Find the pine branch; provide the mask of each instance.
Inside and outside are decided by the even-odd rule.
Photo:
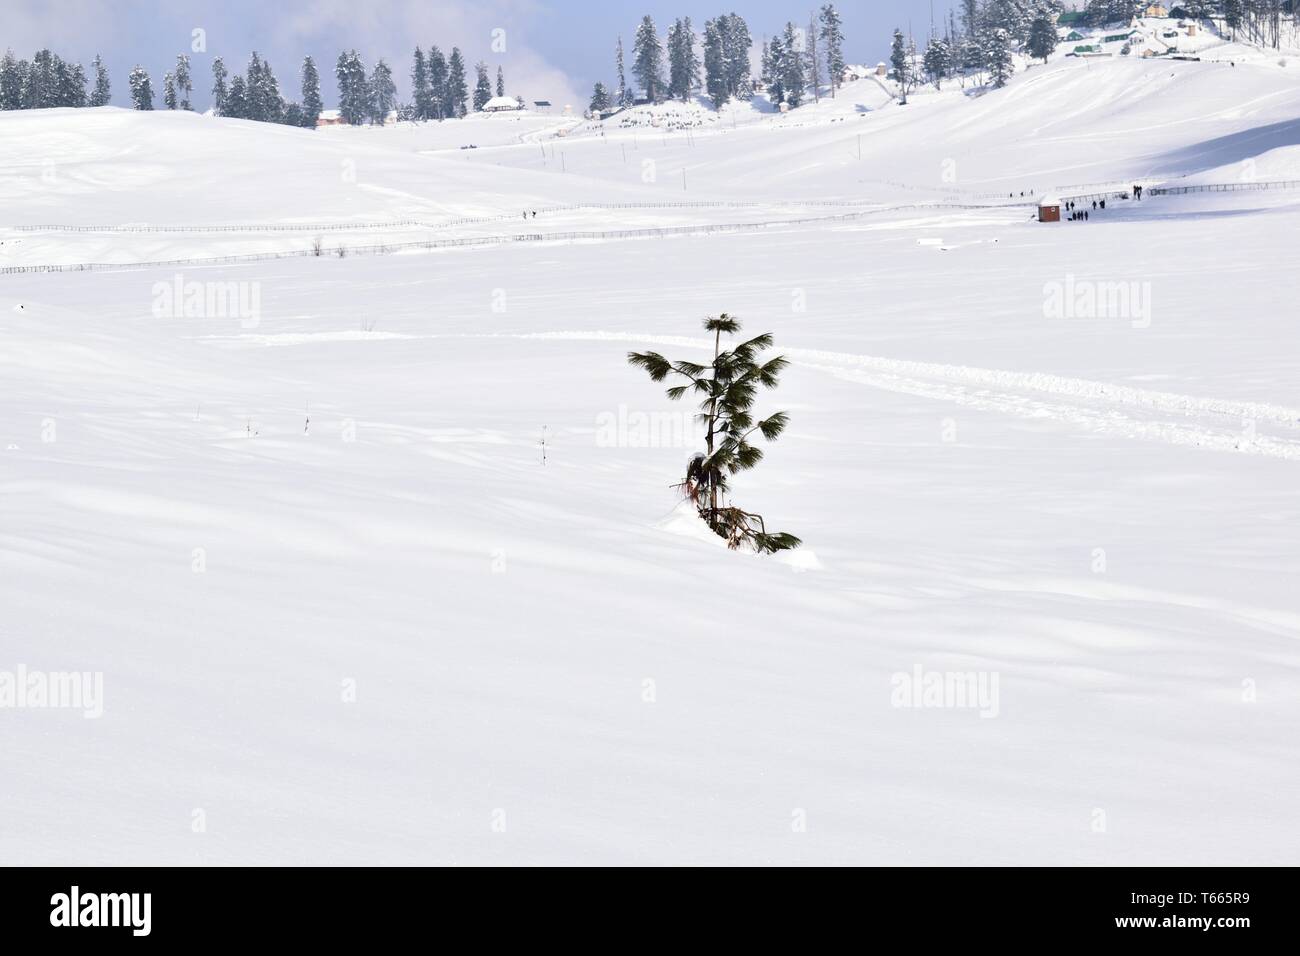
[[[645,369],[649,374],[652,380],[656,382],[662,381],[673,369],[668,360],[658,353],[652,352],[639,353],[629,352],[627,356],[628,363],[633,366]]]
[[[763,385],[770,388],[778,385],[778,376],[790,363],[784,356],[777,356],[760,367],[759,372],[759,378]]]
[[[784,431],[788,424],[788,413],[781,411],[773,414],[758,423],[757,427],[768,441],[774,440]]]

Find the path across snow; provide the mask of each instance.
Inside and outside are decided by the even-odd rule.
[[[1300,461],[1300,409],[1273,404],[1200,397],[1051,375],[939,364],[783,346],[778,351],[795,362],[848,380],[881,388],[1029,418],[1049,419],[1087,429],[1176,444]],[[643,335],[607,332],[547,332],[516,335],[523,339],[611,341],[711,349],[713,344],[705,338]],[[1176,414],[1187,421],[1155,421],[1136,416],[1140,412]],[[1260,428],[1267,425],[1280,427],[1296,435],[1295,439],[1261,434]],[[1024,394],[1053,396],[1053,401],[1030,398]]]

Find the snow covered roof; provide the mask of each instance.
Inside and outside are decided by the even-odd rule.
[[[522,109],[519,103],[514,97],[506,96],[495,96],[488,100],[483,107],[484,111],[509,109],[511,110]]]
[[[1053,194],[1047,194],[1039,202],[1039,207],[1058,206],[1064,205],[1060,197]]]
[[[319,114],[319,119],[334,120],[341,118],[341,111],[337,109],[322,109]]]

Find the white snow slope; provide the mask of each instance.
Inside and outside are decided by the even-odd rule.
[[[1276,63],[1054,62],[978,99],[946,89],[899,108],[872,82],[800,111],[663,135],[612,126],[550,138],[540,122],[460,151],[453,128],[301,132],[198,117],[103,110],[0,114],[0,266],[135,262],[305,250],[319,226],[353,246],[447,234],[502,242],[462,249],[0,276],[0,858],[8,863],[531,863],[1295,864],[1300,690],[1300,407],[1293,251],[1300,191],[1254,190],[1112,202],[1086,224],[1038,225],[1017,193],[1112,182],[1198,182],[1275,149],[1254,168],[1282,174],[1300,137],[1300,83]],[[806,544],[782,559],[728,552],[678,506],[671,487],[697,443],[660,387],[624,363],[629,348],[702,359],[701,317],[725,311],[774,336],[793,363],[762,409],[788,408],[792,425],[757,469],[735,479],[735,498]],[[102,717],[4,698],[5,679],[20,670],[102,675]],[[900,686],[921,676],[973,674],[989,694],[978,706],[901,706]],[[22,227],[134,224],[246,228],[249,233],[26,230]],[[548,233],[667,227],[686,234],[546,240]],[[176,284],[244,306],[167,308]]]

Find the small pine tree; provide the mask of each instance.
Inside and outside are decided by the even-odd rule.
[[[499,97],[505,95],[505,85],[504,81],[503,68],[499,65],[497,69],[495,88],[495,95]]]
[[[212,90],[212,110],[217,115],[226,115],[226,100],[228,95],[227,84],[228,72],[221,57],[217,56],[213,58],[212,68],[214,80]]]
[[[825,52],[826,63],[833,97],[842,82],[842,78],[846,65],[843,51],[844,37],[840,14],[833,4],[828,3],[822,7],[819,16],[820,34]]]
[[[700,399],[699,421],[705,426],[705,451],[692,457],[679,488],[711,529],[734,549],[746,545],[763,554],[796,548],[802,543],[793,534],[767,531],[762,515],[748,512],[727,501],[730,477],[754,467],[763,457],[763,451],[750,442],[756,432],[772,442],[786,429],[789,415],[781,410],[755,422],[752,409],[761,388],[773,389],[788,361],[780,356],[763,361],[760,355],[772,346],[773,338],[768,332],[723,351],[721,335],[733,336],[742,328],[739,319],[725,314],[704,320],[704,328],[715,336],[713,361],[708,366],[685,361],[671,362],[656,352],[628,353],[628,363],[647,371],[652,381],[661,382],[670,376],[685,382],[667,389],[668,398],[678,400],[689,393]]]
[[[368,83],[371,122],[382,126],[396,106],[396,89],[391,70],[383,58],[377,60]]]
[[[660,103],[664,98],[666,84],[663,78],[663,51],[653,19],[647,14],[638,27],[634,42],[634,61],[632,71],[648,99],[654,103]]]
[[[253,51],[245,71],[244,80],[245,102],[244,118],[255,121],[265,121],[266,117],[265,88],[261,78],[262,68],[262,62],[259,53]]]
[[[703,41],[704,53],[705,89],[712,101],[715,109],[719,109],[731,99],[731,92],[726,71],[726,65],[722,32],[723,28],[720,18],[706,21]]]
[[[1044,4],[1040,4],[1029,27],[1027,50],[1031,57],[1041,59],[1045,64],[1058,45],[1058,36],[1055,24],[1057,16]]]
[[[492,92],[487,65],[481,61],[475,65],[476,73],[476,84],[473,96],[473,108],[475,112],[481,111],[486,104],[492,97]]]
[[[247,119],[249,106],[245,79],[242,75],[236,74],[231,79],[229,90],[224,100],[222,115],[227,117],[239,119]]]
[[[278,123],[282,121],[285,107],[285,102],[279,91],[278,81],[268,60],[259,60],[255,52],[249,69],[246,81],[250,99],[250,110],[256,114],[250,117],[263,122]]]
[[[191,77],[190,62],[188,55],[182,54],[177,56],[176,68],[174,72],[174,82],[177,93],[179,110],[191,111],[192,81]]]
[[[430,47],[427,58],[430,94],[430,118],[442,119],[450,115],[448,107],[450,100],[447,87],[448,83],[448,68],[446,59],[438,47],[435,45]]]
[[[786,53],[781,36],[775,36],[765,48],[762,63],[762,77],[767,88],[770,101],[777,106],[786,99],[785,79],[787,74],[785,65]]]
[[[80,64],[69,64],[68,71],[68,82],[64,92],[65,105],[76,108],[81,108],[88,105],[88,100],[86,87],[87,79],[84,69]]]
[[[320,91],[319,75],[312,56],[305,56],[301,70],[302,102],[298,125],[311,128],[315,127],[323,106]]]
[[[668,84],[669,95],[686,103],[699,82],[700,61],[695,50],[695,39],[690,17],[675,20],[668,34],[669,79]]]
[[[594,86],[589,108],[592,113],[599,113],[611,108],[611,95],[609,91],[602,82],[596,82]]]
[[[360,125],[371,113],[371,100],[368,80],[362,60],[355,50],[341,52],[336,63],[335,75],[339,98],[339,107],[341,119],[349,125]]]
[[[177,110],[177,97],[173,74],[169,72],[164,74],[163,85],[163,99],[166,109],[171,110]]]
[[[818,42],[817,22],[814,14],[810,14],[810,18],[805,40],[808,82],[813,93],[815,101],[819,101],[822,70],[822,54]]]
[[[128,79],[133,106],[135,110],[150,111],[154,109],[153,102],[154,96],[149,75],[142,67],[136,65],[131,72]]]
[[[27,69],[23,91],[23,109],[41,109],[57,106],[58,78],[58,66],[55,55],[47,48],[36,52],[29,68]]]
[[[413,115],[417,120],[426,120],[432,117],[432,98],[427,66],[424,54],[418,44],[413,54],[412,83]]]
[[[1011,36],[1005,28],[996,28],[987,33],[985,39],[985,65],[992,85],[996,88],[1004,87],[1014,72],[1014,62]]]
[[[929,40],[923,60],[925,70],[930,82],[935,86],[936,90],[941,89],[942,82],[949,76],[952,68],[952,57],[950,47],[946,39],[935,37]]]
[[[24,65],[16,59],[11,49],[7,50],[0,60],[0,110],[14,110],[22,108],[24,78]]]
[[[901,93],[901,104],[906,105],[908,101],[908,95],[915,85],[915,77],[914,60],[909,54],[909,50],[904,36],[901,29],[896,29],[893,36],[890,59],[892,67],[892,77],[899,86]]]
[[[464,118],[467,114],[467,105],[468,91],[464,59],[458,47],[454,47],[448,64],[447,97],[448,104],[447,115]]]
[[[111,97],[111,85],[108,73],[99,54],[96,55],[91,65],[95,75],[95,86],[88,99],[89,106],[96,107],[108,105]]]
[[[792,108],[802,105],[807,83],[807,58],[801,34],[792,22],[787,22],[782,38],[782,45],[784,56],[784,66],[782,84],[785,91],[785,98]]]
[[[751,73],[750,55],[753,42],[749,29],[744,19],[735,12],[719,17],[724,73],[729,94],[733,98],[748,100],[752,98],[753,88]]]
[[[616,53],[617,97],[619,107],[631,106],[631,95],[626,82],[623,45],[620,35],[617,42]]]

